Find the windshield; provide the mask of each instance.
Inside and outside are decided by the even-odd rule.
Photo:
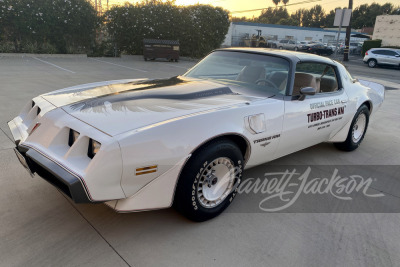
[[[289,66],[289,62],[282,58],[266,55],[254,54],[245,52],[227,51],[215,51],[201,61],[183,76],[188,77],[211,80],[238,85],[257,95],[285,94],[288,77]]]

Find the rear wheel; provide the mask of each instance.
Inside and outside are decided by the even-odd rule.
[[[366,105],[362,105],[358,110],[352,121],[347,138],[344,142],[340,143],[335,143],[335,145],[338,149],[346,151],[352,151],[358,148],[364,138],[365,134],[366,133],[369,121],[369,115],[370,113],[368,108]]]
[[[284,47],[280,46],[279,49],[282,50],[283,48]]]
[[[371,60],[367,60],[369,61],[367,62],[369,67],[372,68],[376,67],[377,63],[378,62],[374,59],[369,59]]]
[[[233,142],[228,139],[223,139],[209,143],[195,152],[182,170],[176,190],[174,201],[174,207],[180,212],[188,218],[194,221],[205,221],[215,217],[224,211],[230,204],[233,200],[236,194],[238,185],[240,184],[244,161],[241,151]]]

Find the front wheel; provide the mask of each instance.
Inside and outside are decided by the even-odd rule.
[[[194,153],[182,170],[176,190],[174,201],[174,207],[189,219],[199,222],[208,220],[215,217],[224,211],[230,204],[236,195],[237,189],[241,181],[244,160],[241,151],[233,142],[228,139],[223,139],[209,143]]]
[[[368,126],[370,113],[369,110],[366,105],[362,105],[358,110],[352,121],[347,138],[344,142],[340,143],[335,143],[335,145],[338,149],[346,151],[352,151],[358,148],[364,138]]]

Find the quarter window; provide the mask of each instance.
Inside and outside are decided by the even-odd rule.
[[[316,90],[317,94],[322,93],[334,92],[338,90],[338,84],[337,75],[334,68],[330,65],[321,63],[299,63],[296,67],[295,77],[292,96],[300,95],[300,90],[305,87],[312,87]]]

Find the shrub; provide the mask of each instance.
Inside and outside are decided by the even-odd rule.
[[[120,51],[129,54],[142,54],[143,48],[143,39],[147,38],[152,39],[158,39],[179,40],[180,44],[180,54],[185,56],[196,57],[200,57],[219,47],[224,39],[229,27],[229,23],[228,12],[220,8],[212,7],[208,5],[176,6],[171,2],[150,1],[139,3],[133,5],[128,3],[123,6],[114,7],[105,13],[105,17],[106,27],[111,38]]]
[[[40,50],[37,52],[40,53],[49,54],[53,54],[57,53],[57,50],[55,46],[49,43],[44,43],[40,46]]]
[[[88,0],[0,0],[0,39],[14,43],[15,48],[14,52],[31,52],[43,50],[43,46],[51,51],[56,47],[57,53],[66,53],[71,46],[73,51],[81,47],[89,47],[95,37],[95,31],[99,24],[99,20],[93,7]]]
[[[15,51],[15,47],[13,43],[12,42],[2,41],[4,42],[0,42],[0,53],[11,53]]]
[[[362,55],[364,56],[366,51],[367,51],[372,48],[377,48],[381,47],[382,40],[378,39],[376,40],[368,40],[364,41],[362,49]]]

